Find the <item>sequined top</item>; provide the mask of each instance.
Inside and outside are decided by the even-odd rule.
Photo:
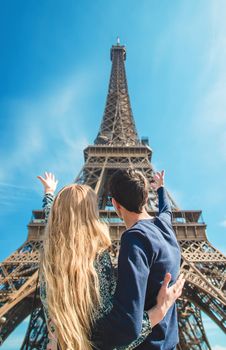
[[[113,298],[116,286],[116,282],[117,278],[113,268],[109,252],[105,250],[95,261],[95,268],[97,272],[99,280],[101,304],[99,309],[96,312],[96,320],[100,319],[110,312],[112,308],[113,304]],[[46,289],[46,283],[42,274],[40,273],[39,279],[40,281],[40,297],[43,305],[45,317],[47,325],[48,331],[48,341],[47,350],[57,350],[57,335],[54,324],[51,319],[48,310],[47,298]],[[134,349],[145,340],[147,336],[151,333],[152,329],[147,312],[144,311],[143,319],[142,324],[142,330],[140,335],[137,339],[127,346],[118,347],[114,350],[130,350]],[[44,196],[43,203],[43,207],[45,214],[45,220],[47,221],[50,210],[53,200],[53,195],[48,193]]]

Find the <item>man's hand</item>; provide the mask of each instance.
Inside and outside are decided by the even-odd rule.
[[[161,172],[156,172],[154,176],[153,180],[150,184],[150,185],[153,189],[157,191],[161,186],[164,186],[164,177],[165,173],[163,169]]]
[[[148,310],[148,313],[149,317],[152,327],[153,327],[161,321],[165,316],[171,306],[173,305],[177,298],[181,296],[185,280],[182,273],[176,282],[176,283],[169,287],[169,283],[171,279],[171,274],[167,273],[165,276],[163,283],[161,287],[157,296],[157,303],[152,309]]]
[[[165,315],[170,307],[171,307],[178,297],[180,297],[182,293],[182,291],[185,281],[183,274],[180,275],[176,282],[176,283],[169,287],[169,283],[171,279],[171,274],[167,273],[165,276],[163,283],[159,291],[157,298],[157,306],[162,309],[165,313]]]
[[[39,176],[36,177],[42,182],[44,189],[44,193],[49,193],[54,194],[55,191],[58,183],[58,180],[55,179],[55,175],[51,173],[45,172],[45,177]]]

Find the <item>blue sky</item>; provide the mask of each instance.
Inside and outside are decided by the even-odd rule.
[[[226,24],[225,20],[226,4],[225,0],[195,0],[183,1],[149,0],[81,1],[33,0],[7,1],[1,0],[0,5],[0,40],[1,46],[0,69],[0,255],[2,261],[25,241],[32,209],[40,209],[42,196],[41,186],[35,177],[46,170],[56,172],[60,187],[73,181],[83,164],[83,148],[95,139],[102,118],[106,97],[111,65],[110,58],[110,48],[118,35],[127,48],[126,68],[132,107],[139,135],[148,136],[153,152],[153,163],[156,169],[166,169],[166,185],[180,207],[184,209],[202,209],[204,219],[208,225],[208,239],[218,248],[226,254],[226,97]],[[214,350],[226,350],[226,338],[209,319],[205,318],[207,333]],[[22,336],[27,325],[26,320],[3,345],[2,350],[18,350]]]

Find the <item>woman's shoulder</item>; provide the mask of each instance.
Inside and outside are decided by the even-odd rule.
[[[106,260],[112,259],[110,257],[110,248],[109,248],[103,251],[97,255],[97,260],[101,261]]]
[[[114,268],[111,261],[110,251],[109,250],[105,250],[105,251],[98,255],[95,261],[95,268],[96,268],[99,280],[99,284],[101,301],[101,306],[100,310],[98,310],[97,318],[100,318],[104,316],[112,307],[112,297],[115,291],[116,285],[116,277],[115,273]]]
[[[95,260],[95,266],[98,270],[100,268],[101,270],[105,268],[109,268],[112,269],[112,264],[111,259],[110,252],[108,249],[98,254]]]
[[[112,288],[115,282],[116,276],[115,270],[112,263],[111,259],[110,252],[109,250],[105,250],[105,251],[98,255],[95,261],[95,267],[99,276],[100,286],[101,287],[105,285],[106,289],[108,289],[112,290]]]

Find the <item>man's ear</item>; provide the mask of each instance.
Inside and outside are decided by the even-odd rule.
[[[122,206],[113,198],[112,199],[112,203],[118,216],[121,218],[122,218],[121,210]]]
[[[115,208],[115,209],[120,210],[121,207],[119,203],[113,198],[112,199],[112,203]]]

